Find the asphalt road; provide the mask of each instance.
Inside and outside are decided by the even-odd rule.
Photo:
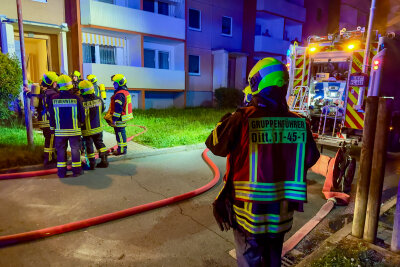
[[[235,266],[235,261],[228,253],[234,246],[232,232],[221,232],[216,224],[212,215],[211,203],[221,188],[220,182],[216,187],[198,197],[162,208],[108,223],[36,241],[0,249],[0,266]],[[0,235],[6,235],[48,227],[84,219],[177,195],[198,188],[209,182],[213,176],[211,171],[201,158],[202,149],[165,154],[132,159],[126,158],[113,158],[109,168],[86,172],[83,177],[58,179],[55,175],[26,179],[0,181]],[[296,213],[292,231],[287,234],[287,238],[312,217],[326,201],[321,193],[324,177],[310,173],[308,177],[308,202],[303,213]],[[225,159],[208,154],[224,174]]]

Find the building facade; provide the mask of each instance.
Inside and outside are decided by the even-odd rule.
[[[69,74],[74,70],[79,70],[84,78],[90,74],[95,74],[100,82],[105,84],[109,97],[113,92],[111,75],[122,72],[128,79],[127,85],[132,95],[134,108],[157,108],[193,106],[212,106],[215,89],[223,87],[242,89],[247,85],[246,77],[252,66],[260,59],[269,56],[284,61],[290,44],[296,42],[306,46],[308,36],[336,32],[343,28],[354,29],[358,26],[367,26],[370,0],[181,0],[22,0],[28,72],[28,79],[37,82],[43,73],[48,70]],[[1,28],[0,26],[2,52],[15,52],[19,56],[19,41],[15,0],[4,0],[5,4],[0,7]],[[392,25],[398,24],[397,8],[385,23]]]
[[[23,21],[25,44],[25,56],[27,72],[27,80],[34,82],[39,82],[44,72],[48,70],[54,71],[58,73],[64,73],[68,72],[67,34],[69,30],[65,18],[65,5],[64,0],[53,1],[37,0],[22,0],[23,12]],[[2,4],[0,8],[0,21],[1,51],[5,53],[16,54],[20,59],[20,46],[17,16],[16,0],[2,0]]]

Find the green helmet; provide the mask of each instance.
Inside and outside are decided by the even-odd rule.
[[[259,93],[263,90],[274,86],[282,89],[286,91],[289,78],[288,72],[286,67],[283,63],[278,60],[274,58],[269,57],[261,60],[257,62],[250,72],[248,77],[248,81],[252,91],[252,95],[255,95]]]
[[[111,78],[112,81],[117,83],[119,86],[123,86],[126,85],[127,80],[126,79],[124,75],[120,74],[115,74],[117,75],[113,75]]]
[[[46,86],[44,87],[50,86],[55,82],[57,82],[58,77],[56,73],[51,71],[49,71],[45,73],[42,78],[42,86]]]
[[[57,84],[58,84],[60,90],[68,90],[73,88],[72,80],[71,77],[70,77],[66,75],[60,75],[57,80]]]
[[[81,94],[84,95],[93,94],[94,92],[94,87],[93,85],[90,81],[84,80],[78,83],[80,84],[78,86],[81,91]]]

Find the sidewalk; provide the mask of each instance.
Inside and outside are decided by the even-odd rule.
[[[400,266],[400,255],[390,251],[390,247],[392,232],[393,220],[393,216],[396,204],[396,196],[382,205],[381,210],[376,244],[370,244],[361,239],[356,238],[351,235],[352,222],[347,225],[327,239],[311,254],[298,263],[296,266],[300,267],[313,266],[311,267],[328,266],[339,266],[343,267],[350,266]]]

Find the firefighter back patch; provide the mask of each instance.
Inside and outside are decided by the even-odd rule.
[[[304,118],[273,117],[272,117],[265,117],[261,118],[249,118],[249,131],[250,143],[255,144],[302,144],[306,143],[307,138],[306,123]]]

